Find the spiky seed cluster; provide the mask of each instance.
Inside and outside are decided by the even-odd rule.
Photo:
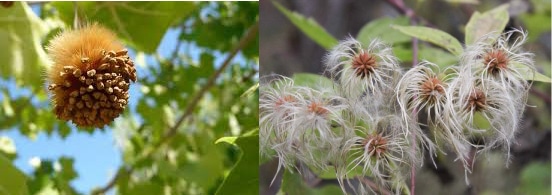
[[[428,103],[432,104],[439,100],[439,96],[440,96],[444,94],[444,89],[443,84],[440,79],[435,76],[427,78],[425,81],[422,82],[420,87],[421,91],[421,97],[419,98],[425,99]]]
[[[376,135],[368,135],[364,141],[363,142],[364,147],[368,153],[379,158],[381,158],[384,153],[386,152],[387,148],[387,139],[383,137],[383,136],[379,134],[374,134]]]
[[[485,93],[480,89],[479,88],[475,88],[470,94],[468,98],[468,105],[465,109],[479,111],[485,110],[486,105],[487,107],[486,97]]]
[[[66,31],[59,35],[51,41],[48,47],[48,52],[54,63],[48,72],[49,80],[48,90],[52,92],[52,97],[54,105],[54,112],[60,120],[70,120],[80,127],[102,127],[111,122],[122,113],[128,102],[129,95],[128,93],[130,82],[136,82],[136,72],[133,62],[128,55],[128,51],[117,41],[115,35],[107,29],[94,24],[74,31]]]
[[[499,50],[492,50],[487,53],[484,54],[484,64],[487,64],[487,71],[494,75],[498,74],[499,72],[504,71],[507,67],[509,62],[508,59],[507,55],[505,51]]]
[[[355,71],[356,75],[362,79],[369,76],[371,74],[373,74],[375,69],[377,65],[376,61],[376,57],[368,53],[368,52],[363,51],[359,54],[353,58],[352,67]]]

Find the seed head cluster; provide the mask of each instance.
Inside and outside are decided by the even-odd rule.
[[[475,158],[471,155],[475,149],[477,154],[502,146],[510,160],[509,148],[514,140],[525,105],[530,84],[522,73],[534,73],[532,53],[520,51],[526,37],[526,32],[515,30],[503,34],[497,39],[491,39],[492,35],[485,36],[472,45],[468,45],[456,65],[446,65],[447,69],[441,70],[442,65],[424,61],[405,72],[401,70],[397,58],[393,56],[390,47],[375,39],[365,46],[353,38],[346,39],[329,51],[324,62],[333,84],[329,86],[308,87],[296,85],[292,79],[283,76],[267,77],[261,83],[260,107],[261,111],[260,126],[261,155],[278,157],[280,166],[291,171],[302,171],[296,165],[304,165],[313,170],[334,172],[344,192],[363,194],[374,192],[373,187],[361,182],[352,182],[355,177],[371,177],[379,186],[398,194],[409,190],[402,184],[409,174],[408,168],[424,163],[424,151],[428,151],[431,161],[438,155],[451,151],[465,168],[467,182]],[[475,123],[475,117],[483,117],[491,126],[484,128]],[[470,138],[477,135],[483,138],[483,143],[473,143]]]
[[[128,102],[129,96],[128,92],[130,83],[136,81],[136,72],[133,62],[128,55],[128,51],[118,42],[114,33],[96,24],[94,24],[76,30],[66,31],[57,36],[49,43],[47,50],[53,64],[48,71],[48,89],[51,93],[54,107],[54,112],[59,119],[71,121],[79,127],[103,127],[111,122],[122,113]]]

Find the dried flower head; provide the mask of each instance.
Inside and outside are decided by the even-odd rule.
[[[114,33],[96,23],[76,30],[65,31],[51,40],[47,48],[48,53],[53,62],[48,71],[48,89],[52,94],[52,101],[54,105],[54,112],[60,120],[70,120],[79,127],[103,127],[115,119],[126,107],[128,100],[128,91],[130,82],[136,82],[136,73],[133,62],[127,54],[127,50],[118,42]]]
[[[400,117],[394,115],[390,115],[383,117],[377,117],[376,121],[370,122],[370,127],[356,127],[357,134],[347,139],[344,143],[342,149],[342,157],[348,162],[340,163],[344,165],[337,168],[337,174],[339,182],[345,192],[345,181],[349,186],[353,187],[349,180],[345,180],[351,173],[361,170],[362,175],[366,175],[374,178],[380,188],[386,188],[393,187],[398,192],[400,192],[400,185],[396,182],[401,182],[396,178],[403,178],[403,175],[407,174],[403,168],[421,162],[421,160],[415,152],[420,152],[416,147],[413,151],[403,133],[405,127]],[[374,192],[371,186],[368,186],[361,183],[356,192],[360,194],[368,193],[366,189]]]
[[[299,100],[297,104],[298,108],[294,114],[294,119],[293,126],[289,131],[289,138],[300,138],[300,142],[297,145],[298,150],[301,161],[308,165],[323,169],[327,166],[326,159],[334,158],[331,154],[323,150],[339,147],[337,144],[345,132],[339,132],[335,131],[332,125],[335,124],[339,126],[346,126],[341,111],[347,107],[343,98],[336,95],[329,91],[319,91],[308,88],[302,88],[300,91],[304,98]]]
[[[400,68],[398,64],[398,59],[392,55],[392,48],[377,40],[372,40],[367,47],[363,47],[361,43],[351,37],[341,42],[328,53],[325,59],[325,64],[326,68],[331,74],[333,78],[339,80],[345,96],[355,99],[367,94],[371,96],[379,96],[392,92],[393,87],[400,76]]]
[[[288,132],[293,126],[292,124],[296,107],[297,101],[302,98],[294,85],[293,80],[286,77],[280,76],[275,79],[268,80],[267,82],[261,84],[260,89],[260,101],[259,105],[260,111],[260,136],[261,154],[265,156],[271,156],[272,151],[276,153],[275,155],[279,157],[280,165],[286,167],[293,166],[294,159],[293,155],[289,155],[294,152],[293,145],[290,141]]]
[[[452,95],[452,102],[455,104],[454,115],[458,117],[463,129],[469,130],[472,133],[482,135],[485,141],[484,145],[479,146],[481,152],[487,151],[502,145],[507,154],[507,159],[510,160],[510,146],[514,141],[515,135],[519,125],[522,111],[525,108],[523,104],[515,103],[516,95],[505,89],[501,83],[491,78],[482,78],[471,73],[469,68],[463,68],[455,79],[451,82],[450,87]],[[475,122],[475,117],[481,117],[488,123],[490,127],[480,127]]]
[[[414,134],[419,141],[433,153],[437,150],[444,151],[438,142],[445,143],[453,149],[458,158],[463,164],[465,168],[469,168],[468,160],[469,143],[462,130],[457,118],[453,113],[453,105],[447,83],[451,80],[451,74],[441,77],[431,69],[439,66],[429,62],[422,62],[407,72],[399,82],[396,89],[397,93],[397,100],[400,107],[403,118],[408,127],[407,135]],[[409,124],[411,120],[417,122],[417,114],[421,111],[427,113],[427,124],[433,134],[434,140],[430,139],[417,126],[411,127]]]
[[[516,29],[505,33],[500,36],[495,40],[496,34],[492,33],[479,39],[476,43],[467,48],[465,53],[461,57],[461,64],[470,67],[475,70],[474,74],[493,79],[499,82],[507,89],[511,91],[515,94],[524,94],[523,90],[528,90],[530,83],[526,80],[527,76],[532,77],[535,71],[533,57],[533,53],[522,51],[522,46],[525,42],[527,37],[527,33],[521,30]],[[521,101],[525,101],[525,97],[520,97]]]

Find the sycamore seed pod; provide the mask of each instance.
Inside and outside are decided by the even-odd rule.
[[[113,121],[124,109],[128,101],[128,85],[136,80],[136,71],[133,63],[127,54],[128,52],[118,40],[113,32],[97,24],[93,24],[79,29],[66,31],[55,37],[46,48],[53,63],[47,72],[48,86],[54,107],[54,112],[60,120],[70,120],[79,127],[102,127]],[[112,84],[116,84],[120,87],[112,88]],[[107,98],[114,95],[116,98]]]

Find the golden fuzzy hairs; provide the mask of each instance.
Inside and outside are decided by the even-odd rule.
[[[75,30],[66,30],[51,40],[47,48],[47,52],[53,63],[47,73],[49,85],[48,89],[52,94],[52,100],[54,107],[54,112],[59,119],[73,122],[79,127],[96,127],[100,128],[114,120],[123,111],[127,104],[129,96],[128,92],[130,81],[136,82],[136,72],[133,62],[127,54],[127,51],[113,32],[97,24],[91,24]]]

